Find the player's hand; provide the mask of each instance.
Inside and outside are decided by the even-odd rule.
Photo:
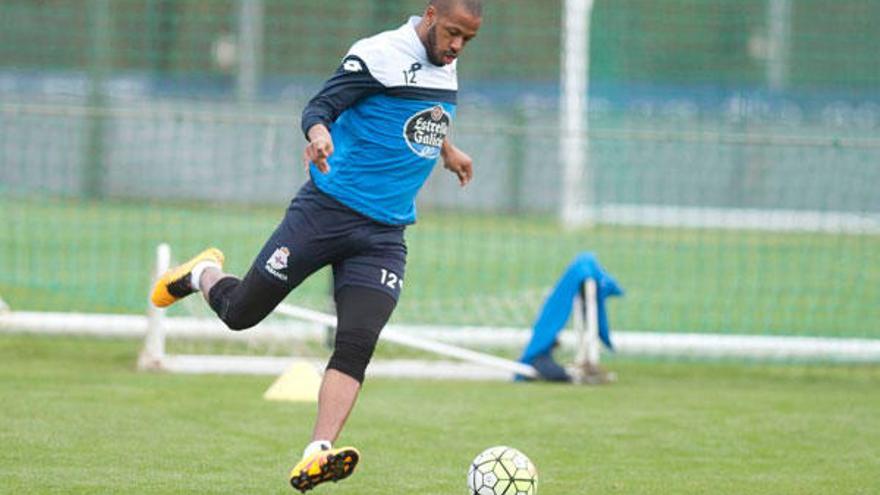
[[[466,186],[471,180],[473,176],[473,161],[471,157],[447,141],[445,141],[441,150],[444,166],[446,169],[456,174],[462,187]]]
[[[303,158],[304,169],[309,170],[309,163],[314,163],[317,169],[322,173],[326,173],[331,169],[327,160],[334,151],[333,141],[328,129],[323,124],[316,124],[308,130],[309,142],[304,151]]]

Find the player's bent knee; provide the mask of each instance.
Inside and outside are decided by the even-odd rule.
[[[266,315],[263,311],[257,310],[239,302],[234,302],[226,305],[222,314],[218,313],[221,319],[230,330],[237,331],[245,330],[253,327],[263,320]]]
[[[263,319],[267,313],[266,309],[253,304],[248,304],[247,300],[240,297],[238,290],[242,284],[241,280],[233,277],[225,277],[218,281],[211,289],[208,295],[209,304],[218,316],[230,330],[239,331],[253,327]]]
[[[260,320],[248,319],[237,316],[228,316],[222,319],[222,320],[230,330],[236,331],[240,331],[248,329],[254,327]]]
[[[327,367],[329,369],[334,369],[351,377],[361,383],[364,381],[366,369],[372,357],[378,336],[378,332],[374,333],[369,331],[355,331],[346,336],[337,335],[335,348]]]

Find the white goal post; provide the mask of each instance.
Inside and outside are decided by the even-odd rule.
[[[790,146],[849,146],[875,148],[879,145],[875,139],[841,139],[821,137],[743,136],[717,132],[647,131],[593,131],[589,126],[591,65],[590,52],[591,23],[596,0],[563,0],[563,11],[560,33],[560,45],[559,145],[562,165],[562,185],[558,215],[561,224],[566,228],[597,224],[690,228],[751,229],[778,231],[867,234],[880,234],[880,216],[875,212],[822,211],[775,208],[716,208],[704,206],[612,203],[600,204],[595,203],[594,179],[590,161],[591,137],[628,137],[644,141],[680,140],[712,143],[771,144]],[[784,86],[789,66],[791,0],[767,0],[768,35],[772,52],[767,62],[768,85],[775,90]]]

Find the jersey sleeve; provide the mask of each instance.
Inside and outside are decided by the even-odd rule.
[[[343,60],[340,66],[331,78],[327,80],[322,88],[308,103],[302,114],[301,127],[308,140],[308,129],[317,124],[323,124],[329,129],[343,111],[351,106],[362,98],[381,92],[385,87],[370,71],[366,61],[350,51]]]

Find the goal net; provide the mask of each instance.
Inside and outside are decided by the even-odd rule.
[[[390,325],[425,331],[450,330],[473,349],[515,359],[550,288],[575,254],[593,251],[628,291],[610,307],[618,355],[659,355],[692,358],[877,361],[880,326],[880,92],[880,37],[871,21],[880,17],[880,4],[867,0],[667,0],[661,10],[650,0],[487,1],[484,28],[460,59],[460,98],[453,139],[474,158],[476,179],[464,190],[440,166],[419,195],[419,223],[407,230],[407,286]],[[6,29],[0,30],[0,296],[12,310],[0,319],[2,329],[86,329],[94,316],[143,336],[154,246],[169,241],[180,259],[215,244],[227,254],[229,272],[243,274],[304,180],[299,114],[354,40],[399,25],[424,7],[424,0],[367,1],[239,0],[155,2],[122,0],[110,2],[1,2]],[[264,356],[325,352],[326,326],[276,315],[266,325],[299,325],[316,336],[307,349],[285,347],[300,344],[238,343]],[[329,273],[312,276],[286,303],[331,315]],[[169,331],[211,317],[199,300],[168,311]],[[198,354],[228,352],[225,342]]]

